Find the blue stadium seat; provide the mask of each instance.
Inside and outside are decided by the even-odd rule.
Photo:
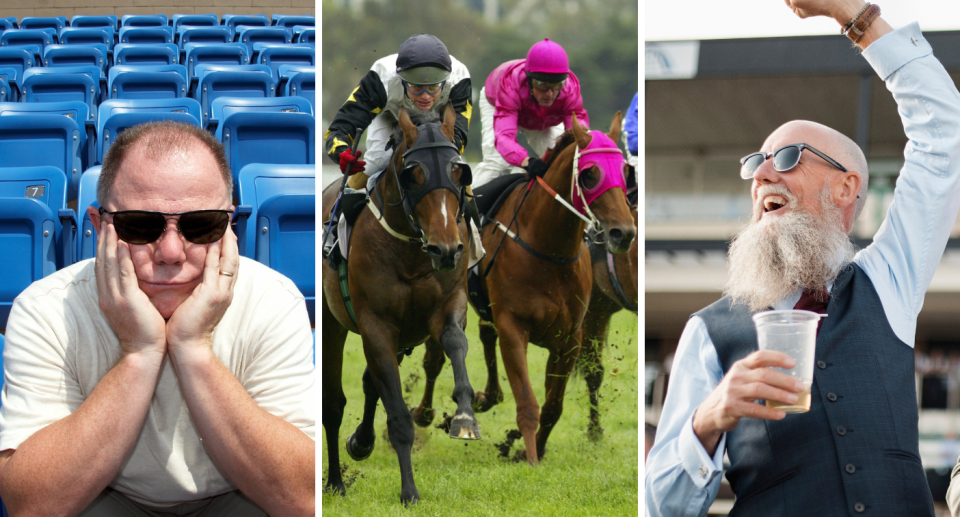
[[[245,26],[240,28],[234,37],[235,41],[247,45],[252,57],[254,53],[253,44],[258,43],[291,44],[292,39],[292,30],[281,27],[247,27]]]
[[[185,53],[182,63],[187,67],[187,79],[191,86],[191,91],[195,90],[195,67],[204,64],[227,65],[249,65],[249,50],[245,45],[237,43],[217,44],[187,43],[183,48]]]
[[[173,43],[173,33],[172,28],[168,26],[158,27],[147,27],[125,26],[120,28],[119,35],[119,43],[144,44],[156,44]]]
[[[55,102],[77,100],[83,101],[90,107],[91,113],[94,113],[99,102],[100,89],[99,78],[100,70],[96,67],[71,67],[39,68],[35,67],[26,70],[21,85],[24,102]],[[86,71],[80,71],[75,69],[89,69],[95,71],[97,75]]]
[[[313,302],[315,293],[315,220],[313,216],[315,204],[315,167],[311,165],[276,165],[260,163],[252,163],[242,168],[239,174],[239,204],[237,208],[237,233],[239,250],[242,255],[258,260],[283,273],[297,283],[298,287],[308,300],[308,309],[312,322],[314,318]],[[285,245],[295,245],[294,253],[288,253]],[[288,219],[284,218],[283,209],[289,210]],[[263,234],[262,227],[268,227],[267,234]],[[260,241],[261,234],[267,238]]]
[[[275,81],[279,82],[278,67],[284,65],[315,66],[315,48],[308,45],[294,45],[273,45],[266,47],[262,47],[259,53],[257,63],[267,65],[270,69]]]
[[[116,65],[110,69],[108,81],[108,91],[111,99],[133,99],[174,98],[185,97],[187,92],[186,71],[182,65]]]
[[[269,27],[271,23],[270,19],[265,16],[267,15],[239,15],[225,14],[222,18],[222,25],[228,26],[236,35],[238,25],[239,26],[258,27]]]
[[[18,28],[17,19],[16,17],[8,17],[4,18],[0,18],[0,33],[7,30],[15,30]]]
[[[75,212],[66,205],[66,180],[62,172],[54,167],[45,167],[22,167],[0,168],[0,205],[14,199],[29,199],[43,205],[52,216],[53,224],[51,234],[53,247],[50,251],[50,256],[54,263],[55,268],[59,269],[75,263],[75,241],[77,221]],[[4,249],[1,255],[8,252]]]
[[[44,67],[72,66],[97,66],[104,72],[108,65],[108,57],[105,52],[106,47],[103,45],[58,45],[50,45],[45,48],[43,56]]]
[[[276,26],[286,27],[290,28],[296,25],[315,27],[315,17],[308,15],[284,15],[274,14],[272,17],[272,24]]]
[[[179,52],[177,46],[172,44],[117,44],[114,50],[114,58],[117,65],[166,65],[179,63]]]
[[[182,26],[203,27],[213,27],[221,25],[217,14],[174,14],[171,19],[171,24],[175,32]]]
[[[236,188],[239,171],[246,165],[252,163],[297,164],[315,164],[315,121],[314,116],[304,113],[237,112],[223,119],[216,130],[216,137],[223,143],[226,156],[230,165]]]
[[[114,29],[115,32],[118,27],[118,18],[114,15],[76,15],[71,18],[70,26],[75,28],[98,27],[109,27]]]
[[[55,43],[54,37],[49,30],[43,29],[26,30],[22,29],[4,31],[0,36],[0,46],[7,47],[36,47],[41,56],[46,45],[50,45]]]
[[[60,29],[61,30],[68,25],[65,17],[25,17],[21,19],[20,24],[21,29],[37,29],[52,28],[59,34]]]
[[[35,114],[28,116],[0,116],[0,163],[5,167],[27,167],[54,166],[64,173],[67,183],[67,200],[75,200],[82,168],[81,153],[81,126],[74,119],[58,114]]]
[[[77,204],[78,219],[77,246],[77,261],[88,259],[96,256],[97,242],[97,233],[87,211],[87,207],[99,208],[96,190],[102,167],[98,165],[85,170],[81,176]]]
[[[9,47],[0,47],[0,67],[7,67],[17,69],[18,78],[22,78],[24,72],[27,68],[35,66],[40,66],[40,62],[35,61],[34,56],[30,51],[21,48]]]
[[[198,98],[203,114],[202,125],[206,126],[213,100],[219,97],[254,97],[258,98],[275,96],[275,84],[268,69],[252,69],[256,65],[244,67],[252,70],[239,71],[211,69],[216,65],[200,65],[194,69],[198,75],[198,84],[194,98]]]
[[[5,272],[0,277],[0,327],[5,328],[14,299],[33,282],[51,274],[56,271],[55,250],[55,225],[56,219],[51,211],[43,204],[33,199],[21,197],[6,199],[0,198],[0,249],[4,249],[0,256],[0,268]]]
[[[3,91],[0,95],[1,102],[19,102],[20,96],[20,89],[17,69],[10,67],[6,67],[0,66],[0,78],[3,82]]]
[[[221,120],[237,112],[272,112],[277,113],[286,112],[314,114],[313,108],[309,101],[300,97],[278,97],[256,98],[221,97],[214,100],[211,105],[211,112],[207,125],[207,130],[214,130]]]
[[[200,43],[221,44],[232,43],[233,34],[230,29],[224,26],[206,27],[182,26],[177,30],[179,48],[183,50],[185,45],[191,43]]]
[[[168,26],[168,20],[167,16],[163,14],[151,15],[142,15],[131,14],[127,15],[123,15],[121,19],[121,23],[120,27],[164,27]]]
[[[290,76],[285,85],[284,95],[288,97],[302,97],[308,100],[312,106],[316,107],[315,100],[315,72],[307,71],[295,72]]]
[[[64,28],[60,34],[60,43],[72,45],[77,44],[102,44],[107,46],[108,50],[113,50],[115,41],[114,36],[116,32],[112,27],[99,26],[97,27],[72,27]]]
[[[143,99],[127,100],[115,99],[105,100],[99,107],[98,121],[104,121],[111,116],[119,113],[156,111],[176,113],[187,113],[193,116],[198,122],[202,117],[199,102],[191,98],[169,99]],[[103,133],[102,123],[98,128],[98,135]]]
[[[121,113],[107,117],[100,125],[102,129],[98,143],[98,163],[102,164],[103,158],[108,151],[110,146],[119,134],[130,127],[144,123],[165,120],[188,123],[199,127],[200,123],[197,119],[188,113],[167,111],[141,111]]]
[[[63,102],[52,102],[32,103],[10,102],[0,103],[0,116],[48,114],[65,116],[77,122],[78,126],[81,130],[79,135],[80,143],[81,170],[94,163],[96,158],[96,128],[95,114],[90,112],[87,104],[80,101],[65,101]]]
[[[303,28],[303,30],[298,30],[298,26],[294,26],[294,32],[295,36],[293,42],[300,44],[308,44],[315,47],[315,28]]]

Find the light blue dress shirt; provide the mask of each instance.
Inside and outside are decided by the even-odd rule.
[[[905,163],[897,182],[893,202],[871,245],[857,253],[854,260],[870,278],[881,300],[885,314],[894,332],[907,345],[914,347],[917,316],[922,307],[924,296],[941,258],[960,207],[960,94],[920,31],[918,24],[914,23],[880,38],[863,51],[863,55],[892,92],[909,141],[904,151]],[[646,462],[645,494],[647,514],[651,516],[705,516],[720,487],[726,435],[722,436],[712,458],[706,451],[693,431],[692,421],[695,410],[720,382],[723,374],[716,351],[702,319],[692,316],[685,327],[675,354],[668,391],[654,444]],[[801,297],[799,292],[774,305],[774,309],[791,309]]]

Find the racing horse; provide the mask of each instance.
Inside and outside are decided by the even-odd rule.
[[[471,405],[473,394],[464,362],[468,344],[464,331],[468,301],[466,289],[468,258],[463,245],[468,242],[468,229],[462,213],[466,185],[470,184],[470,171],[452,142],[456,115],[451,104],[445,108],[442,125],[431,123],[415,126],[405,111],[399,113],[398,146],[387,170],[380,174],[354,224],[347,255],[336,271],[325,261],[323,276],[322,319],[323,426],[327,437],[329,465],[327,489],[345,495],[339,460],[339,431],[346,401],[342,388],[343,347],[348,331],[360,334],[367,366],[362,378],[365,399],[362,422],[344,444],[352,459],[363,460],[372,453],[376,437],[373,426],[378,398],[382,400],[387,416],[388,436],[398,458],[401,476],[401,500],[405,505],[416,503],[420,496],[414,481],[411,457],[414,434],[412,416],[404,401],[398,367],[404,353],[428,339],[436,343],[452,360],[455,382],[453,397],[458,406],[450,428],[451,438],[480,439],[480,432]],[[323,193],[324,207],[333,206],[338,186],[330,185]]]
[[[502,358],[517,405],[517,422],[524,439],[526,461],[536,465],[544,455],[546,441],[562,412],[566,383],[581,348],[581,324],[590,300],[593,273],[583,239],[586,221],[594,220],[603,231],[608,251],[621,254],[629,249],[636,236],[636,228],[627,204],[622,169],[622,155],[611,137],[599,131],[586,132],[573,117],[572,129],[562,134],[546,160],[549,167],[543,178],[513,184],[503,193],[498,192],[504,185],[491,183],[476,190],[475,195],[487,197],[480,210],[486,214],[489,199],[498,198],[494,214],[487,213],[481,239],[488,256],[478,264],[479,276],[471,278],[471,301],[481,318],[480,332],[488,374],[487,390],[475,394],[474,408],[484,412],[503,399],[497,376],[496,345],[499,334]],[[546,378],[546,398],[542,414],[531,387],[526,359],[528,341],[549,350]],[[442,367],[442,354],[428,344],[424,360],[427,384],[422,403],[414,412],[418,425],[429,424],[433,382]],[[616,113],[609,134],[619,134],[621,114]]]
[[[600,424],[599,409],[599,391],[605,373],[602,363],[602,354],[607,338],[609,323],[614,314],[625,309],[637,314],[638,308],[638,285],[639,239],[636,239],[627,253],[614,255],[597,243],[590,240],[589,244],[593,266],[593,286],[589,306],[583,324],[583,346],[577,368],[584,376],[588,389],[591,404],[588,428],[588,436],[595,440],[602,436],[603,430]],[[638,225],[637,191],[636,182],[631,180],[635,177],[635,169],[630,167],[627,196],[635,225]]]

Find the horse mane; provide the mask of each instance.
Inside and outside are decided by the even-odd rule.
[[[572,129],[564,131],[557,140],[554,146],[548,150],[546,163],[548,167],[551,166],[564,149],[575,143],[576,139]]]

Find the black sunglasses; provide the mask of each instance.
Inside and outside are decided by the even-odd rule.
[[[830,164],[843,172],[847,172],[847,169],[833,159],[809,145],[804,143],[792,144],[782,147],[771,153],[758,152],[750,154],[740,159],[741,167],[740,175],[744,179],[752,179],[756,171],[768,158],[772,157],[774,170],[781,172],[786,172],[797,166],[800,160],[801,154],[804,149],[809,150],[825,160]]]
[[[197,244],[207,244],[215,242],[221,239],[229,225],[232,213],[230,210],[201,210],[173,213],[137,210],[109,211],[103,208],[98,208],[101,219],[105,213],[113,216],[113,224],[120,239],[128,243],[141,245],[151,243],[159,239],[166,230],[167,220],[172,216],[180,216],[177,220],[177,229],[187,241]]]

